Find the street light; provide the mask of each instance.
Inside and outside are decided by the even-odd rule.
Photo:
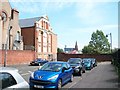
[[[106,35],[107,38],[108,36],[109,35],[110,35],[110,42],[111,52],[112,54],[112,34],[111,33]]]

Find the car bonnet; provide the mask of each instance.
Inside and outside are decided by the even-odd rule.
[[[51,77],[57,75],[61,73],[59,72],[46,71],[38,70],[39,71],[35,71],[34,74],[34,79],[42,80],[46,80]]]

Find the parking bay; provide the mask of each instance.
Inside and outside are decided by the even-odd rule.
[[[82,77],[76,75],[75,77],[74,75],[74,79],[73,82],[68,83],[63,86],[62,88],[118,88],[118,77],[116,71],[115,73],[115,68],[109,63],[111,62],[101,62],[103,63],[99,63],[97,64],[99,65],[91,70],[85,71],[87,72],[83,74]],[[29,82],[30,72],[32,72],[38,69],[39,67],[40,66],[36,66],[22,65],[22,66],[20,65],[18,66],[12,66],[15,67],[19,70],[19,72],[27,82]]]

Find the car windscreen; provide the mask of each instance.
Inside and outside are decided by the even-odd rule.
[[[84,64],[86,65],[91,63],[89,61],[85,61]]]
[[[80,63],[80,59],[69,59],[68,62],[70,64],[79,64]]]
[[[95,59],[92,59],[92,62],[95,62]]]
[[[47,71],[59,72],[62,68],[62,64],[58,63],[47,63],[43,65],[40,69],[40,70]]]
[[[90,59],[83,59],[83,62],[90,62],[92,60]]]

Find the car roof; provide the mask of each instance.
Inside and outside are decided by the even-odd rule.
[[[53,61],[51,62],[47,62],[50,63],[54,63],[63,64],[64,62],[64,64],[68,62],[58,61]]]
[[[11,74],[15,79],[17,83],[20,83],[25,82],[25,81],[22,76],[18,73],[18,69],[10,67],[0,67],[0,72],[5,73],[3,72]]]
[[[72,59],[83,59],[81,58],[77,57],[79,58],[69,58]]]
[[[67,60],[74,60],[72,59],[77,60],[82,60],[82,58],[70,58]]]
[[[0,71],[14,71],[18,72],[18,69],[10,67],[0,67]]]

